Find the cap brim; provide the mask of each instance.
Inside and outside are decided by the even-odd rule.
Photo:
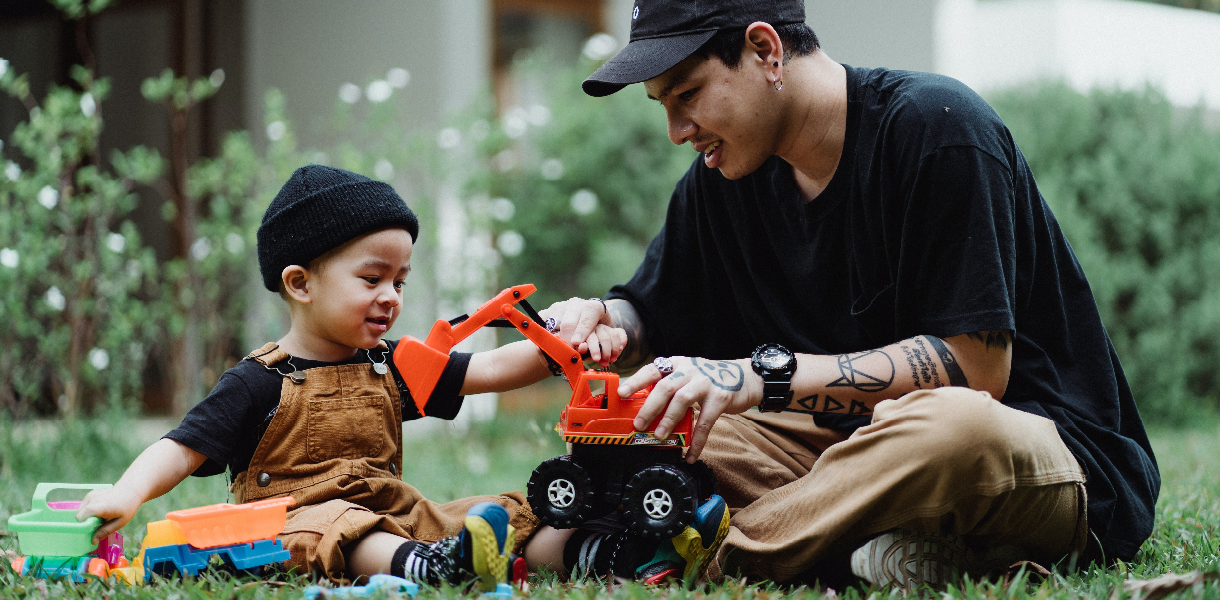
[[[673,36],[650,38],[632,41],[612,58],[601,66],[582,83],[582,90],[590,96],[599,97],[610,95],[630,84],[647,81],[664,73],[687,58],[715,35],[716,30],[706,31]]]

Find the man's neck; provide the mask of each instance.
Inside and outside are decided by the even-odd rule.
[[[793,166],[793,176],[804,200],[809,201],[817,197],[831,181],[841,158],[846,132],[847,98],[845,69],[818,49],[813,55],[791,60],[784,70],[784,93],[791,93],[792,103],[787,111],[790,116],[777,155]]]

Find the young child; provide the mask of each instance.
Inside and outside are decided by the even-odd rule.
[[[531,535],[538,523],[519,491],[436,504],[400,478],[402,422],[426,416],[453,419],[467,394],[516,389],[551,375],[538,349],[526,340],[474,355],[454,352],[427,402],[414,401],[391,358],[396,343],[381,339],[402,312],[402,293],[418,228],[417,218],[389,185],[342,170],[313,164],[297,170],[270,204],[258,232],[258,258],[265,287],[283,297],[291,309],[291,329],[279,342],[267,344],[224,373],[211,393],[188,413],[179,426],[145,450],[111,489],[93,491],[83,499],[77,517],[98,516],[106,520],[94,536],[99,539],[127,524],[142,503],[166,493],[189,475],[210,476],[229,470],[237,503],[288,495],[296,500],[280,538],[292,556],[289,565],[317,572],[336,580],[385,572],[430,584],[476,581],[484,591],[508,580],[513,567],[508,552]],[[627,340],[623,330],[603,325],[579,346],[604,365],[615,359]]]

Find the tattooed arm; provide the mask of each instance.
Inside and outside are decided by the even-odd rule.
[[[786,409],[792,411],[869,415],[877,403],[918,390],[952,385],[974,388],[1001,399],[1006,388],[1011,364],[1011,333],[1007,331],[991,331],[960,335],[942,339],[931,336],[918,336],[872,350],[840,355],[797,354],[797,368],[792,380],[793,400]],[[627,395],[656,382],[656,386],[634,421],[636,428],[642,430],[659,415],[664,415],[656,430],[658,436],[667,435],[690,407],[696,405],[701,407],[686,460],[693,461],[698,457],[714,422],[720,415],[740,413],[759,404],[762,394],[762,379],[752,371],[749,358],[729,361],[717,361],[694,357],[671,357],[675,366],[674,373],[662,379],[654,367],[646,366],[620,386],[619,395]]]

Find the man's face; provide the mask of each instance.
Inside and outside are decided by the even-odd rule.
[[[775,92],[758,58],[747,53],[736,69],[726,66],[721,60],[693,55],[668,71],[644,84],[649,97],[660,102],[666,108],[669,136],[672,142],[681,145],[689,140],[696,151],[703,153],[706,167],[719,169],[727,179],[738,179],[754,171],[775,152],[776,132],[779,120],[772,102]]]

